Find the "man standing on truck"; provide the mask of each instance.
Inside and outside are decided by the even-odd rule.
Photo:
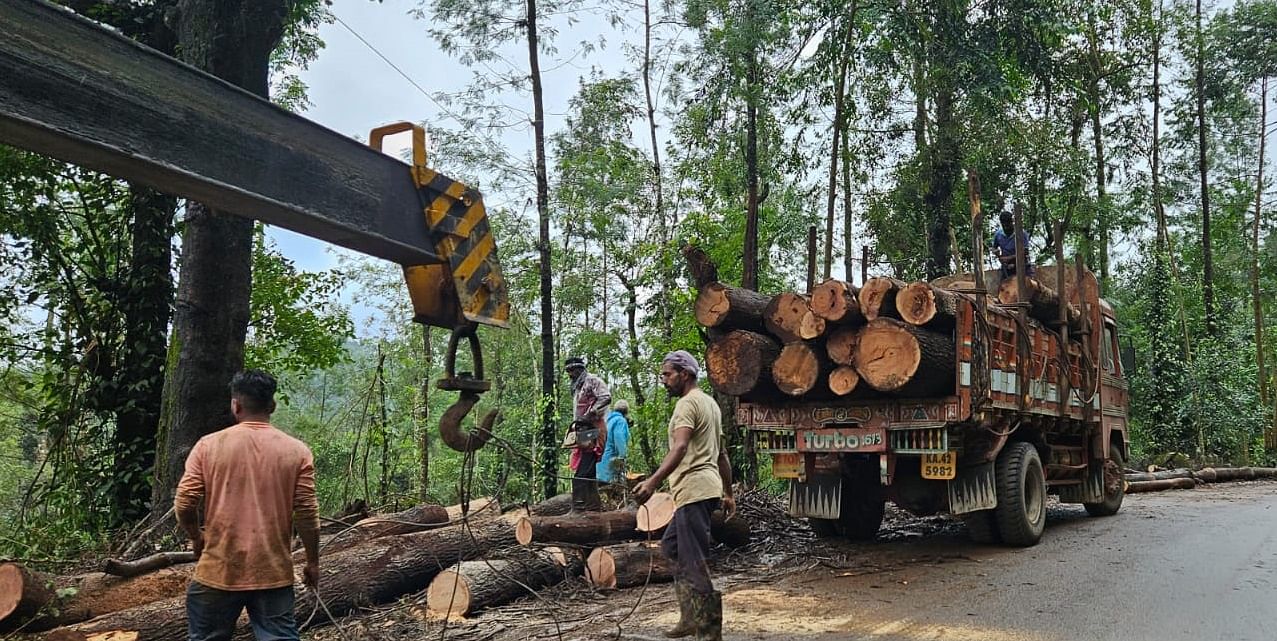
[[[995,232],[994,243],[1000,265],[999,274],[1001,280],[1005,280],[1015,275],[1016,267],[1016,243],[1014,231],[1014,218],[1010,212],[1003,211],[1000,215],[1001,228]],[[1029,236],[1027,231],[1021,231],[1020,243],[1021,249],[1024,253],[1025,276],[1033,276],[1035,272],[1034,266],[1028,255]]]
[[[572,511],[601,511],[602,506],[597,483],[597,464],[607,437],[604,418],[611,401],[611,395],[608,386],[597,376],[586,372],[586,363],[584,357],[574,356],[565,360],[565,368],[572,382],[573,402],[573,423],[570,429],[576,432],[577,437],[570,461],[570,467],[574,472],[572,482]]]
[[[721,412],[716,402],[697,386],[699,364],[689,352],[678,350],[668,354],[661,364],[660,379],[671,398],[678,398],[669,423],[669,451],[655,473],[635,489],[635,497],[641,504],[658,490],[668,476],[676,507],[675,514],[662,539],[662,551],[675,565],[675,590],[680,609],[680,622],[664,636],[675,638],[695,635],[698,640],[721,641],[722,619],[722,594],[713,589],[708,566],[711,545],[710,522],[712,513],[721,506],[729,520],[735,514],[735,504],[732,495],[732,471],[722,440]]]
[[[230,383],[231,412],[239,423],[199,439],[186,459],[185,470],[177,489],[174,507],[177,521],[190,539],[198,560],[193,579],[188,587],[186,601],[189,641],[230,641],[240,612],[246,608],[256,639],[298,640],[294,611],[293,570],[291,544],[294,527],[302,539],[307,560],[303,574],[306,585],[316,590],[319,576],[319,527],[312,452],[304,443],[273,427],[269,420],[275,408],[276,379],[258,369],[237,373]]]

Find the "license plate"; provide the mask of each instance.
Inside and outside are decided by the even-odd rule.
[[[772,453],[772,477],[779,479],[802,479],[805,475],[803,455],[796,453]]]
[[[833,429],[800,430],[797,440],[797,449],[801,452],[886,452],[885,430],[876,428],[831,428]]]
[[[955,479],[956,473],[956,452],[949,451],[941,454],[924,454],[922,458],[922,477],[926,479],[947,480]]]

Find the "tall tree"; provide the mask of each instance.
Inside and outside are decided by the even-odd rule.
[[[175,317],[161,415],[163,446],[156,465],[156,477],[151,512],[158,517],[168,511],[189,450],[199,438],[234,423],[229,411],[228,381],[243,366],[244,346],[250,315],[253,222],[190,201],[186,209]],[[259,96],[268,98],[270,57],[284,35],[284,27],[298,0],[180,0],[177,6],[176,41],[180,59]]]
[[[1202,291],[1206,327],[1208,334],[1217,335],[1219,331],[1214,292],[1214,265],[1212,251],[1210,194],[1207,141],[1208,133],[1206,106],[1205,71],[1202,0],[1195,0],[1194,83],[1195,114],[1197,122],[1197,168],[1199,180],[1201,215]]]

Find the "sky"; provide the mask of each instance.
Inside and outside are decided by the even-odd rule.
[[[326,43],[317,60],[299,75],[307,85],[311,107],[303,113],[307,118],[345,135],[365,140],[372,127],[403,120],[456,129],[458,125],[428,94],[456,92],[470,84],[473,72],[441,49],[427,31],[429,24],[408,14],[419,7],[418,0],[335,0],[331,9],[338,22],[321,26],[319,36]],[[560,55],[543,59],[547,131],[557,131],[580,80],[594,66],[609,75],[633,72],[620,47],[609,42],[586,56],[576,44],[584,40],[597,43],[599,38],[616,35],[601,17],[582,14],[574,26],[560,21],[557,41]],[[335,266],[337,249],[328,244],[274,227],[270,233],[282,252],[304,270],[323,270]],[[528,125],[506,129],[502,142],[514,155],[527,155],[531,147]],[[388,153],[402,153],[407,135],[387,140]],[[526,61],[526,49],[505,51],[516,64]],[[503,101],[520,107],[531,100],[527,96],[509,95]]]

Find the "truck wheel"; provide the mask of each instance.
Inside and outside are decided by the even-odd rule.
[[[844,536],[848,539],[856,541],[871,540],[875,538],[884,517],[885,501],[885,491],[880,482],[877,459],[845,458],[843,462],[843,485],[839,522]]]
[[[807,520],[810,528],[818,538],[832,538],[839,535],[839,521],[830,519],[808,518]]]
[[[1045,528],[1046,516],[1046,493],[1045,478],[1039,454],[1031,443],[1017,442],[1007,445],[999,455],[996,462],[996,487],[998,506],[994,509],[998,531],[1004,543],[1014,546],[1027,547],[1038,543]]]
[[[995,544],[1000,542],[1000,537],[998,533],[995,514],[993,509],[987,509],[963,514],[959,516],[965,525],[969,536],[973,542],[981,544]]]
[[[1109,453],[1109,457],[1105,462],[1104,480],[1105,496],[1104,501],[1093,503],[1083,503],[1086,510],[1091,516],[1111,516],[1118,512],[1123,502],[1125,485],[1122,475],[1124,466],[1124,462],[1120,448],[1115,444],[1111,444]]]

